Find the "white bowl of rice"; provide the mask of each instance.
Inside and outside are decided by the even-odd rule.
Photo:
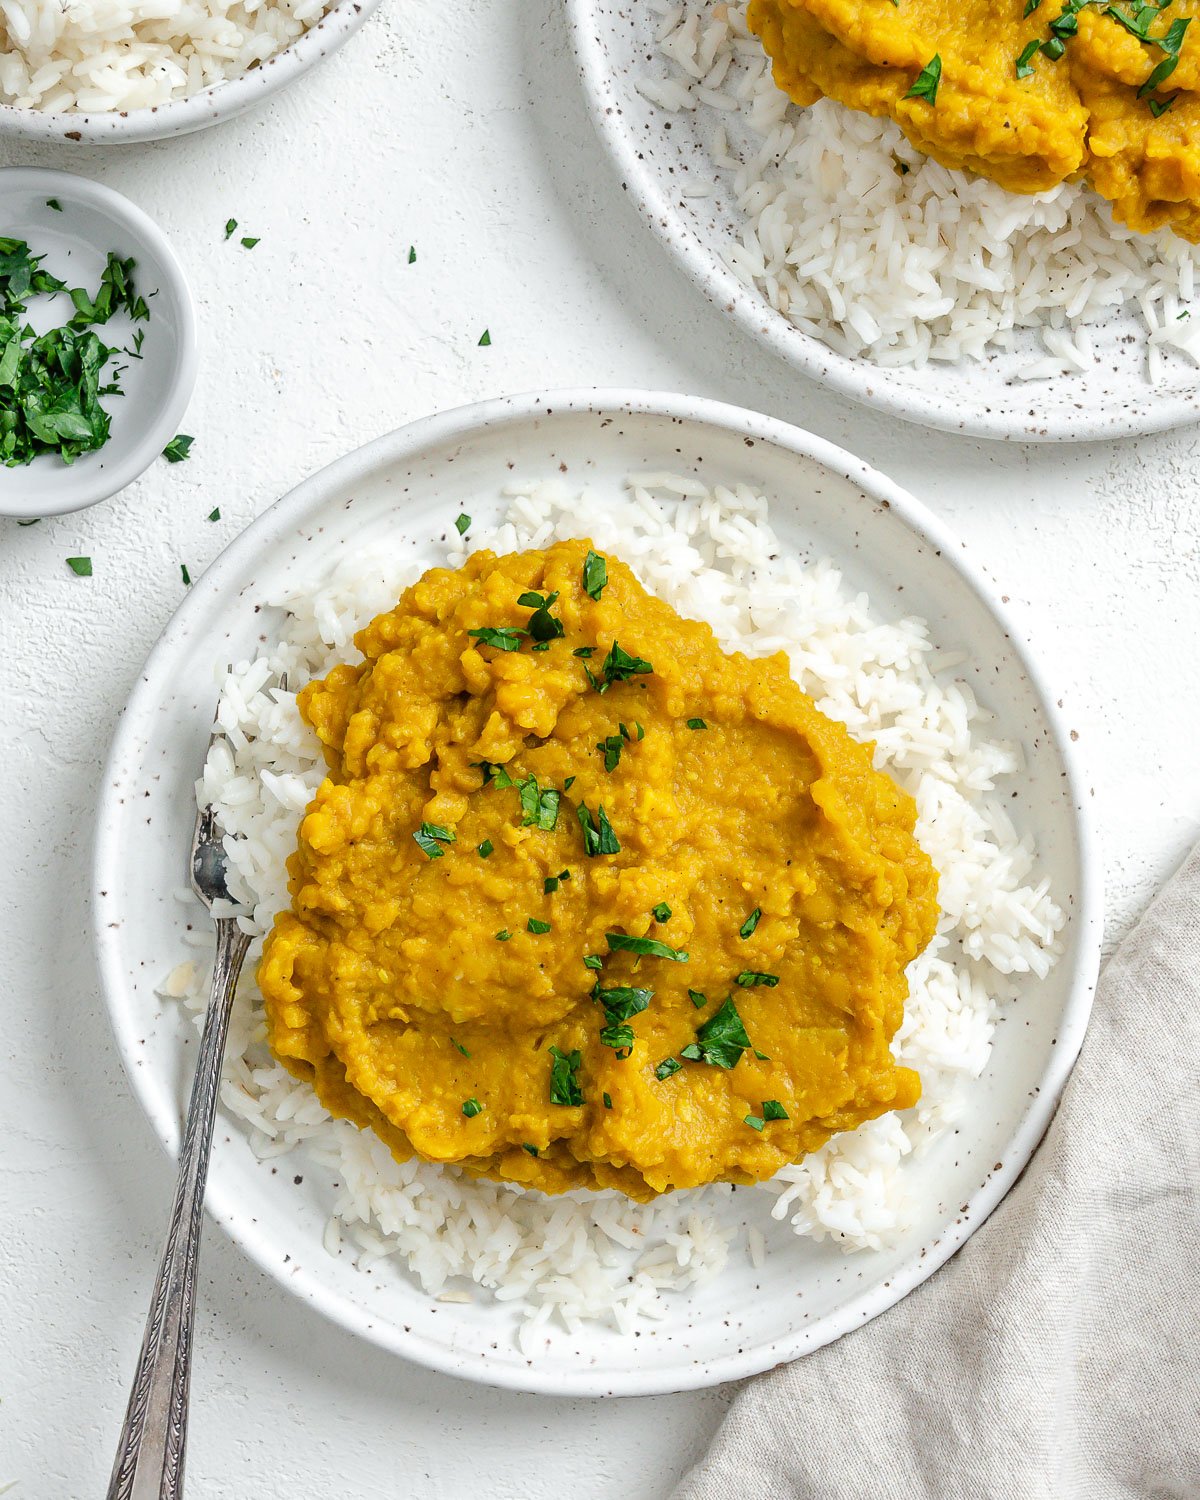
[[[186,134],[234,117],[282,88],[339,48],[373,12],[379,0],[233,0],[76,0],[62,5],[44,0],[4,0],[0,5],[0,137],[122,144]]]

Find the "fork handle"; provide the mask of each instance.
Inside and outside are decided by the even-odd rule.
[[[235,987],[250,941],[233,918],[216,921],[217,939],[212,985],[184,1129],[177,1186],[168,1230],[106,1500],[182,1500],[196,1278],[203,1219],[203,1202],[223,1058]]]

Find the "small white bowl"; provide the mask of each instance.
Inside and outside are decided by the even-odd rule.
[[[108,498],[138,477],[159,455],[177,431],[193,391],[197,368],[197,334],[193,302],[181,267],[162,231],[134,204],[110,188],[70,173],[32,168],[0,169],[0,235],[26,240],[33,255],[44,256],[45,269],[70,285],[96,291],[110,250],[135,260],[134,285],[150,306],[150,320],[134,324],[123,312],[96,329],[99,337],[112,346],[128,346],[137,330],[145,330],[140,359],[117,356],[123,395],[102,398],[112,419],[109,439],[102,448],[65,464],[55,455],[41,455],[26,467],[0,467],[0,516],[23,518],[51,516],[78,510]],[[29,321],[41,332],[68,321],[73,309],[65,294],[29,302]]]
[[[315,23],[284,50],[237,77],[187,97],[152,107],[91,113],[38,111],[0,104],[0,137],[92,144],[125,144],[188,134],[236,116],[281,89],[339,49],[375,10],[380,0],[339,0]]]

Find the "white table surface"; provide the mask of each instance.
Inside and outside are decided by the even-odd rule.
[[[115,499],[89,512],[27,528],[0,521],[0,626],[6,779],[0,810],[3,1041],[0,1062],[0,1478],[17,1500],[80,1500],[103,1492],[174,1179],[127,1088],[102,1008],[88,935],[89,835],[102,756],[136,671],[183,592],[179,563],[198,573],[250,519],[305,475],[365,440],[425,413],[505,391],[585,384],[688,390],[790,418],[865,456],[926,500],[984,555],[1052,667],[1090,765],[1107,874],[1110,938],[1120,933],[1200,831],[1200,514],[1196,431],[1091,447],[1005,447],[937,435],[879,417],[820,392],[758,349],[704,302],[643,227],[599,151],[579,93],[558,0],[384,0],[383,9],[335,59],[263,110],[213,131],[151,146],[101,150],[0,143],[0,163],[55,165],[106,180],[136,200],[170,232],[198,293],[203,347],[199,388],[183,428],[197,438],[188,464],[161,464]],[[666,1494],[721,1417],[727,1392],[601,1403],[523,1398],[437,1377],[356,1341],[292,1300],[212,1230],[205,1241],[189,1464],[191,1497],[268,1500],[378,1496],[649,1500]],[[222,239],[229,216],[262,241],[252,253]],[[95,577],[74,578],[63,559],[88,553]]]

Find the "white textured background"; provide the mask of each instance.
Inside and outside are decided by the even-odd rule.
[[[600,153],[580,98],[558,0],[384,0],[383,9],[338,57],[267,108],[211,132],[157,145],[99,151],[0,144],[0,164],[48,164],[102,178],[136,200],[170,232],[199,297],[203,346],[200,385],[184,426],[197,440],[187,465],[157,464],[144,479],[99,509],[24,529],[0,520],[0,656],[4,779],[0,804],[0,1487],[15,1481],[14,1500],[77,1500],[102,1495],[174,1178],[131,1097],[110,1041],[87,936],[89,835],[102,755],[134,674],[181,595],[180,561],[197,573],[253,517],[303,476],[363,441],[428,411],[507,391],[588,383],[689,390],[790,418],[865,456],[925,499],[984,554],[1049,661],[1090,762],[1109,888],[1110,938],[1120,932],[1200,830],[1200,518],[1196,431],[1090,448],[1008,448],[930,434],[867,413],[808,386],[726,324],[682,278],[635,216]],[[722,1414],[722,1392],[633,1401],[559,1402],[481,1390],[412,1368],[344,1334],[286,1296],[212,1231],[205,1244],[189,1468],[192,1500],[337,1500],[373,1496],[648,1500],[665,1494]],[[252,253],[221,239],[229,216],[262,242]],[[77,580],[63,559],[91,554],[96,576]]]

